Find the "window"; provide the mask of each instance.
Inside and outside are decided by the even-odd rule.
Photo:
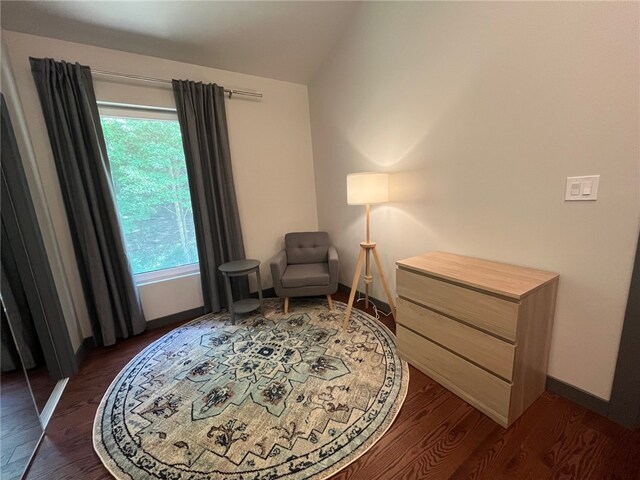
[[[197,271],[198,258],[191,201],[180,129],[175,113],[117,109],[100,107],[101,120],[108,153],[117,209],[123,230],[126,249],[134,273],[139,282],[153,279],[164,278]]]

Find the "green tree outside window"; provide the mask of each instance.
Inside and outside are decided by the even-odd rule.
[[[189,188],[179,123],[174,120],[142,119],[124,117],[102,116],[101,121],[106,142],[117,206],[124,235],[127,252],[134,274],[142,273],[197,263],[198,258]]]

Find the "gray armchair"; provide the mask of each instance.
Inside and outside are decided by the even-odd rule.
[[[289,297],[327,295],[329,309],[333,309],[331,295],[337,291],[338,285],[339,262],[336,249],[330,243],[328,232],[296,232],[285,234],[285,249],[273,258],[270,265],[274,288],[276,295],[284,298],[284,314],[288,313]]]

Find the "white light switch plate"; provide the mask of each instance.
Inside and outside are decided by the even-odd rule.
[[[565,201],[592,201],[597,200],[598,187],[600,175],[594,175],[592,176],[567,177],[566,181],[565,196]]]

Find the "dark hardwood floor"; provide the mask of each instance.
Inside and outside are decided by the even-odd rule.
[[[27,370],[27,374],[31,388],[33,393],[33,397],[36,403],[39,412],[42,412],[58,381],[51,379],[46,365],[40,365],[31,369]]]
[[[627,430],[596,414],[554,394],[545,393],[507,431],[411,366],[409,390],[404,406],[390,429],[379,442],[355,462],[334,476],[331,480],[362,479],[580,479],[621,479],[640,480],[640,432]],[[111,478],[92,449],[92,423],[98,405],[104,392],[114,377],[129,360],[147,345],[172,329],[174,325],[148,332],[108,348],[97,348],[90,351],[78,374],[71,378],[28,474],[27,479],[106,479]],[[347,303],[347,297],[339,292],[334,299]],[[383,318],[383,322],[393,329],[393,322]]]
[[[30,457],[42,433],[39,415],[23,370],[21,364],[18,369],[1,373],[0,378],[0,476],[3,480],[16,480],[20,478],[26,467]]]

